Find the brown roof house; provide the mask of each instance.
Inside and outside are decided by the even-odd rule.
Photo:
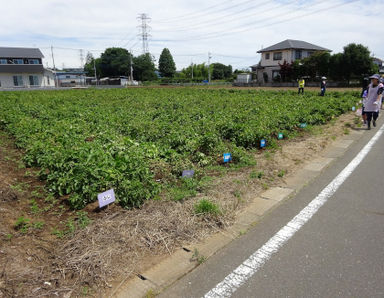
[[[44,69],[42,61],[43,57],[44,57],[41,51],[37,48],[27,48],[5,47],[0,47],[0,88],[12,88],[35,87],[54,87],[55,85],[53,72],[49,70]]]
[[[261,55],[261,59],[259,63],[255,65],[251,66],[252,70],[256,75],[257,81],[261,84],[265,84],[272,81],[275,77],[279,75],[280,69],[279,63],[283,64],[285,60],[287,63],[291,63],[298,59],[302,59],[310,56],[316,52],[323,51],[331,52],[331,50],[309,43],[304,41],[287,39],[288,40],[283,41],[271,46],[258,51]]]

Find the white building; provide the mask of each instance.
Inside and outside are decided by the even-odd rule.
[[[248,73],[239,73],[241,74],[237,74],[237,79],[236,77],[235,83],[245,84],[249,84],[252,80],[252,75]]]
[[[44,87],[55,87],[54,73],[52,71],[44,69],[42,60],[44,56],[38,48],[24,48],[4,47],[0,47],[0,88],[21,88]]]
[[[60,87],[67,87],[84,86],[86,83],[86,74],[82,68],[80,69],[63,69],[63,71],[57,71],[56,73],[58,85]]]
[[[309,43],[304,41],[296,40],[291,40],[289,39],[276,44],[258,51],[261,55],[261,59],[259,63],[255,65],[251,66],[252,70],[256,75],[258,82],[263,83],[271,82],[274,78],[278,76],[280,72],[280,64],[283,64],[285,60],[289,64],[298,59],[302,59],[310,56],[316,52],[323,51],[331,52],[331,50]]]
[[[383,74],[384,72],[384,62],[383,60],[379,58],[373,57],[373,63],[378,66],[379,69],[379,73]]]

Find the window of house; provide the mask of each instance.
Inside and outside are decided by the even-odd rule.
[[[24,64],[24,63],[23,59],[13,59],[13,63],[16,64]]]
[[[23,86],[23,81],[22,76],[13,76],[14,86]]]
[[[30,75],[29,78],[29,82],[31,86],[38,86],[39,84],[38,76]]]
[[[270,59],[270,53],[265,53],[265,59],[268,60]]]
[[[66,76],[67,79],[71,78],[69,77],[71,76]]]
[[[309,51],[308,53],[308,57],[309,57],[315,53],[313,51]]]
[[[0,59],[0,64],[7,64],[7,59]]]
[[[50,78],[51,77],[47,76],[47,84],[50,85]]]
[[[278,60],[282,60],[282,52],[277,52],[273,53],[273,60],[276,60],[274,61]]]
[[[39,59],[29,59],[28,62],[30,64],[40,64],[39,61]]]
[[[302,50],[296,50],[295,53],[295,59],[302,59]]]

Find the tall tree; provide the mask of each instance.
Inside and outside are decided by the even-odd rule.
[[[176,66],[172,56],[169,50],[170,49],[164,48],[159,58],[159,69],[161,76],[166,77],[173,77],[176,71]]]
[[[196,80],[204,80],[208,78],[208,67],[203,63],[201,64],[195,64],[191,65],[186,68],[182,69],[181,74],[186,78],[192,78],[192,71],[193,73],[193,78]]]
[[[157,75],[155,73],[155,66],[153,61],[153,57],[148,53],[146,53],[134,58],[133,61],[133,66],[134,78],[141,81],[150,81],[155,80],[157,79]]]
[[[130,74],[131,60],[131,55],[126,49],[122,48],[108,48],[101,54],[100,61],[100,65],[101,77],[127,76]]]
[[[330,57],[329,70],[329,76],[334,80],[336,80],[341,81],[345,79],[346,73],[345,65],[344,60],[344,54],[342,53],[339,53],[335,54]]]
[[[100,76],[100,63],[101,59],[100,58],[96,58],[96,60],[93,56],[92,53],[88,52],[86,56],[86,62],[84,66],[84,71],[85,71],[87,76],[90,76],[95,77],[95,65],[96,67],[96,73],[99,78]]]
[[[331,56],[329,52],[321,51],[322,52],[317,52],[310,56],[300,60],[295,60],[292,65],[293,78],[298,78],[302,76],[306,76],[314,79],[318,78],[322,76],[327,76],[329,72],[330,62],[330,58]]]
[[[343,57],[343,61],[345,68],[345,77],[348,82],[353,78],[361,78],[363,75],[372,73],[375,70],[372,57],[371,57],[369,49],[361,44],[352,43],[344,47]]]
[[[223,64],[219,63],[214,63],[212,64],[211,65],[212,75],[212,79],[215,80],[226,79],[231,78],[232,74],[232,66],[230,65],[227,66]]]

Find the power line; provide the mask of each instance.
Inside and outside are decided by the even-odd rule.
[[[126,34],[118,43],[117,41],[117,45],[118,45],[127,40],[130,39],[130,41],[134,39],[136,36],[136,34],[134,33],[130,33]]]
[[[256,8],[260,9],[260,7],[271,4],[264,1],[259,1],[262,2],[255,5],[249,6],[244,7],[239,11],[232,12],[224,15],[218,16],[212,19],[205,21],[199,21],[197,25],[193,26],[188,26],[180,27],[176,30],[166,30],[160,29],[159,32],[174,32],[185,31],[193,29],[203,28],[209,25],[210,27],[216,25],[223,25],[223,19],[225,19],[225,25],[232,21],[239,21],[239,16],[244,12],[248,12],[253,9]],[[283,3],[278,5],[262,11],[258,10],[257,12],[259,15],[267,11],[272,10],[278,7],[287,5],[287,3]],[[241,17],[243,18],[254,15],[254,11],[252,13]],[[294,1],[288,2],[288,4],[292,3],[297,1],[295,0]],[[231,16],[233,18],[227,18]]]
[[[157,20],[158,23],[164,23],[177,22],[181,20],[185,20],[184,21],[187,19],[192,18],[199,16],[201,17],[201,14],[205,15],[210,10],[215,8],[226,4],[230,2],[233,2],[233,0],[227,0],[222,3],[213,5],[209,7],[205,8],[201,11],[198,11],[182,15],[171,18]]]
[[[219,37],[229,35],[235,32],[237,33],[239,29],[240,29],[245,26],[248,26],[253,25],[259,23],[263,23],[263,22],[272,18],[276,18],[288,14],[285,10],[283,13],[279,13],[279,14],[267,17],[263,19],[259,19],[246,24],[241,25],[231,29],[232,30],[224,30],[215,32],[207,33],[200,35],[201,36],[198,35],[194,37],[190,37],[190,39],[198,40]],[[315,4],[306,5],[311,7],[328,2],[332,0],[327,0],[325,1],[321,1]],[[293,13],[297,12],[296,7]],[[254,27],[253,27],[249,29],[254,29]],[[292,13],[292,9],[290,12]],[[262,13],[264,12],[259,12]]]
[[[263,25],[263,26],[256,27],[256,29],[259,29],[283,23],[300,18],[306,17],[321,12],[327,11],[331,9],[339,7],[359,1],[360,0],[352,0],[348,2],[343,2],[335,5],[314,11],[310,12],[300,15],[296,16],[283,20],[278,21]],[[248,28],[246,29],[242,29],[244,30],[234,32],[234,33],[238,33],[248,31],[253,29],[255,28]],[[317,4],[322,4],[325,2],[330,2],[328,1],[323,1],[320,3]],[[253,23],[249,23],[250,26]],[[311,5],[312,7],[315,5]],[[279,14],[282,15],[284,14]]]
[[[132,37],[123,45],[120,47],[127,47],[127,45],[128,45],[133,41],[134,41],[137,36],[137,35],[135,32]],[[124,41],[124,39],[120,40],[123,41]]]
[[[191,22],[196,23],[196,19],[200,19],[205,16],[211,16],[212,14],[216,14],[222,12],[223,12],[241,7],[249,3],[253,3],[256,1],[254,0],[248,0],[241,2],[231,6],[220,8],[212,12],[208,11],[201,12],[198,16],[188,16],[182,19],[177,21],[178,24],[182,22],[184,23],[187,22]],[[172,22],[170,23],[174,23],[176,22]],[[158,22],[161,23],[163,22]]]
[[[223,30],[215,32],[205,33],[203,34],[190,37],[188,39],[176,40],[176,42],[179,41],[187,41],[190,39],[197,40],[202,39],[215,38],[217,34],[219,36],[217,37],[229,35],[229,33],[231,33],[235,31],[235,29],[250,25],[250,24],[261,23],[271,18],[275,18],[287,14],[286,10],[285,12],[272,16],[263,19],[259,19],[250,23],[244,24],[231,29],[230,31],[226,30]],[[284,6],[288,4],[290,5],[294,2],[298,2],[296,0],[294,1],[278,5],[263,11],[258,11],[258,14],[261,14],[276,8],[280,6]],[[312,7],[323,3],[327,2],[332,0],[327,0],[325,1],[320,1],[320,3],[315,4],[311,4]],[[174,41],[170,39],[169,40],[165,40],[170,42]],[[296,8],[293,8],[296,10],[293,12],[297,12]],[[172,32],[177,32],[177,30],[176,30]],[[171,32],[173,31],[169,31],[167,32]]]
[[[229,31],[223,31],[208,33],[200,35],[190,37],[187,39],[168,39],[167,42],[177,42],[194,41],[199,40],[216,38],[226,36],[257,29],[260,29],[278,24],[284,23],[288,21],[294,20],[315,14],[345,5],[350,4],[360,0],[353,0],[348,2],[344,2],[328,7],[297,16],[290,18],[262,25],[257,27],[253,27],[254,24],[259,23],[263,21],[272,18],[270,17],[266,18],[262,20],[257,21],[248,23],[242,26],[238,27],[239,29],[233,29]],[[287,15],[287,11],[283,13],[279,14],[272,17],[273,18],[284,15]],[[316,5],[323,4],[325,1],[321,1],[320,3],[308,5],[312,7]],[[240,28],[245,26],[252,26],[245,28]],[[293,12],[296,13],[297,11]]]

